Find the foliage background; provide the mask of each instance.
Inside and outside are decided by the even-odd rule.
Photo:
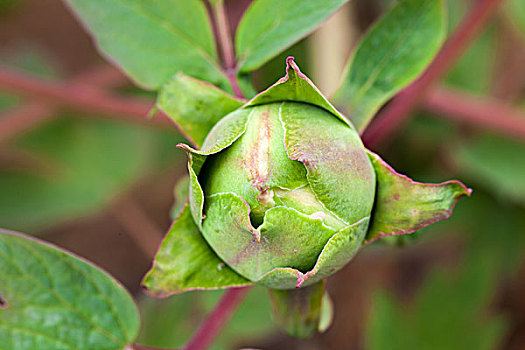
[[[420,181],[429,182],[458,177],[475,190],[472,198],[460,202],[452,218],[426,229],[401,248],[383,245],[369,247],[329,282],[329,289],[337,310],[334,324],[328,332],[308,341],[293,340],[278,332],[271,323],[268,298],[264,289],[254,288],[213,349],[232,349],[245,346],[268,349],[523,349],[525,344],[525,268],[523,262],[525,239],[525,140],[448,121],[426,108],[420,110],[392,141],[377,149],[396,169]],[[0,227],[32,233],[83,256],[108,270],[132,292],[140,303],[144,324],[140,341],[158,347],[176,347],[184,344],[220,296],[220,292],[192,292],[160,301],[146,296],[139,288],[140,279],[149,267],[153,252],[170,222],[174,183],[185,172],[185,156],[173,146],[182,140],[175,130],[109,120],[93,113],[54,109],[28,130],[0,139]],[[0,4],[0,64],[53,80],[74,79],[95,68],[109,70],[114,80],[107,82],[108,88],[130,95],[149,96],[112,71],[97,53],[87,35],[59,0],[2,0]],[[519,107],[525,120],[525,17],[518,1],[510,1],[447,76],[443,84],[484,97],[497,98]],[[301,68],[327,93],[333,92],[340,78],[342,68],[353,44],[391,1],[385,0],[354,0],[313,35],[290,48],[257,71],[255,81],[259,91],[282,76],[284,57],[294,55]],[[3,92],[0,98],[0,121],[25,102],[22,98]],[[472,1],[450,1],[449,6],[450,29],[454,28]],[[227,3],[229,14],[235,24],[249,1],[232,0]]]

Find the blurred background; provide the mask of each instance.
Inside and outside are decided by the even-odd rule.
[[[460,201],[451,219],[434,225],[397,244],[376,244],[366,248],[347,266],[328,282],[336,311],[333,326],[325,333],[307,341],[293,340],[276,330],[271,321],[269,300],[264,288],[254,288],[212,349],[258,348],[263,349],[404,349],[525,349],[525,4],[519,0],[504,4],[439,86],[461,90],[480,101],[495,101],[494,119],[500,114],[513,114],[516,123],[514,132],[496,131],[455,120],[431,103],[423,103],[392,139],[373,148],[400,172],[422,182],[439,182],[456,177],[475,190],[471,198]],[[13,90],[0,81],[0,227],[34,235],[72,251],[100,265],[125,284],[138,300],[145,324],[138,342],[159,347],[182,347],[219,298],[222,292],[191,292],[159,301],[145,295],[140,288],[140,279],[149,268],[154,253],[171,220],[175,205],[174,185],[186,171],[185,154],[174,146],[184,140],[171,125],[142,118],[153,104],[154,95],[138,89],[100,57],[88,36],[60,0],[0,0],[0,72],[15,72],[25,86]],[[393,2],[388,0],[353,0],[308,38],[307,37],[256,72],[254,79],[259,92],[284,74],[284,57],[293,55],[303,71],[328,95],[336,90],[351,50],[373,21]],[[126,101],[148,101],[131,107],[138,117],[99,113],[87,108],[68,108],[53,102],[48,82],[80,94],[96,94],[103,90]],[[449,25],[451,32],[475,1],[449,0]],[[234,27],[250,1],[230,0],[225,3]]]

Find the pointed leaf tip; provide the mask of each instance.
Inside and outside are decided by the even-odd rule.
[[[472,191],[460,182],[455,180],[445,182],[437,184],[416,182],[404,175],[398,173],[377,155],[368,151],[369,156],[376,171],[377,179],[376,199],[370,228],[363,244],[368,244],[380,238],[389,236],[409,234],[438,221],[446,219],[450,217],[457,201],[464,196],[470,196]]]

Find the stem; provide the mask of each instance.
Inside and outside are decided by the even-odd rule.
[[[224,63],[226,69],[233,69],[235,66],[235,57],[231,34],[229,28],[229,24],[226,13],[223,0],[217,0],[214,9],[214,13],[217,26],[218,38],[219,43]]]
[[[203,350],[208,348],[220,331],[230,319],[237,308],[250,290],[250,287],[245,287],[241,288],[235,288],[227,290],[213,310],[199,328],[193,335],[189,342],[185,345],[184,350]]]
[[[4,69],[0,69],[0,90],[15,92],[20,94],[45,100],[49,103],[57,103],[61,105],[83,111],[102,113],[110,117],[118,119],[132,120],[152,124],[146,118],[154,103],[144,99],[124,97],[118,96],[110,93],[106,93],[91,87],[76,83],[58,83],[46,81],[15,72]],[[168,117],[159,112],[159,118],[152,123],[157,124],[161,124],[172,125]]]
[[[487,21],[494,13],[496,9],[504,0],[479,0],[473,9],[467,14],[422,76],[403,91],[376,117],[376,121],[367,128],[363,136],[363,140],[368,147],[374,148],[380,143],[388,139],[407,121],[412,111],[421,100],[431,85],[448,72],[453,65],[486,25]]]
[[[457,91],[443,88],[436,88],[427,94],[422,103],[422,107],[429,111],[449,119],[460,122],[498,132],[521,140],[525,140],[525,112],[511,107],[504,103],[495,100],[483,99]]]
[[[237,72],[234,48],[230,31],[228,18],[226,12],[223,0],[218,0],[213,8],[214,17],[217,29],[218,42],[223,59],[224,69],[223,71],[229,81],[234,93],[237,97],[244,98],[244,95],[239,86],[237,79]]]
[[[56,107],[53,103],[31,102],[24,105],[15,107],[8,111],[2,113],[0,120],[0,144],[25,132],[30,130],[55,117]],[[123,75],[113,67],[107,66],[93,68],[80,74],[70,80],[75,83],[96,86],[100,88],[118,87],[127,81]]]

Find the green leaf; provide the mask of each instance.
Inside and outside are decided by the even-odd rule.
[[[504,196],[520,203],[525,204],[525,163],[522,158],[525,153],[525,143],[500,136],[491,134],[485,134],[467,142],[463,142],[456,145],[452,154],[455,162],[462,173],[471,178],[475,182],[483,185],[499,196]]]
[[[362,132],[374,115],[385,102],[410,83],[424,70],[438,51],[445,37],[446,30],[445,17],[445,0],[405,0],[398,3],[377,22],[362,40],[352,57],[347,68],[342,85],[333,98],[337,105],[343,107],[358,130]]]
[[[321,320],[321,315],[326,312],[321,309],[328,306],[323,302],[325,291],[325,281],[321,281],[307,287],[297,289],[285,290],[281,290],[269,289],[269,293],[272,304],[272,311],[274,322],[278,324],[287,334],[293,337],[303,338],[307,338],[318,332]]]
[[[496,349],[503,340],[507,329],[502,317],[494,316],[490,307],[497,285],[492,260],[481,254],[477,259],[470,259],[459,275],[443,270],[436,270],[429,276],[411,304],[406,305],[384,292],[374,294],[370,320],[366,334],[367,338],[368,350],[439,350],[444,349],[453,350],[474,349],[485,350]]]
[[[236,36],[236,51],[241,73],[256,69],[286,48],[308,34],[344,4],[349,0],[326,0],[322,1],[314,0],[255,0],[247,10],[240,22]]]
[[[0,231],[0,293],[7,303],[0,310],[0,348],[22,350],[101,350],[122,350],[132,343],[138,333],[140,322],[138,311],[131,297],[121,285],[107,274],[85,261],[48,244],[12,232]]]
[[[179,217],[175,220],[163,241],[154,261],[152,268],[145,277],[143,283],[150,294],[164,297],[176,293],[192,290],[227,288],[250,285],[251,282],[238,275],[221,261],[206,243],[192,217],[188,205],[185,206]]]
[[[364,245],[386,236],[409,234],[415,231],[438,221],[446,219],[450,216],[457,200],[466,195],[470,195],[471,191],[458,181],[449,181],[439,184],[428,184],[416,182],[403,175],[397,173],[377,155],[369,151],[369,156],[376,171],[377,180],[376,195],[376,200],[371,223]]]
[[[199,147],[201,147],[207,135],[216,123],[224,116],[243,105],[243,101],[230,95],[210,84],[179,73],[170,80],[160,91],[157,103],[158,107],[170,117],[180,129],[188,140]]]
[[[521,31],[525,36],[525,2],[522,0],[509,0],[506,7],[507,13],[509,17],[516,27],[521,30]]]
[[[110,203],[118,192],[131,185],[148,171],[156,171],[172,163],[181,155],[173,146],[181,138],[168,131],[162,131],[116,122],[64,116],[46,124],[13,142],[13,149],[23,156],[20,165],[0,169],[0,221],[5,228],[20,230],[33,230],[37,233],[44,229],[63,221],[68,220],[99,210]]]
[[[229,89],[228,80],[222,73],[218,64],[214,40],[204,3],[199,0],[157,0],[153,1],[135,0],[65,0],[92,34],[101,51],[112,61],[118,64],[139,84],[147,88],[154,89],[161,87],[171,76],[180,71],[195,77]]]

